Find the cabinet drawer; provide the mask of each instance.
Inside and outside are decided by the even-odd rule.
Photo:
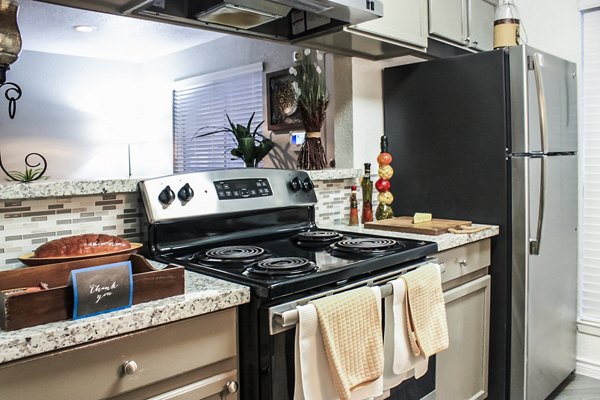
[[[435,255],[443,265],[442,282],[444,284],[453,280],[472,273],[489,266],[491,254],[490,250],[491,246],[490,238],[479,241],[440,252]]]
[[[74,348],[8,364],[0,368],[0,398],[25,398],[29,400],[54,398],[99,399],[110,397],[160,381],[216,362],[236,356],[237,335],[236,322],[236,308],[229,309],[149,329],[131,334],[80,346]],[[129,375],[125,373],[124,366],[127,361],[134,361],[137,365],[137,370]]]
[[[235,383],[235,392],[230,393],[227,389],[228,385],[237,380],[237,370],[231,370],[215,375],[206,378],[178,388],[154,397],[147,398],[150,400],[199,400],[197,399],[208,400],[214,399],[223,400],[238,398],[235,394],[237,391],[237,383]]]

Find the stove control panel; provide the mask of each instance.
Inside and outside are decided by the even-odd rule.
[[[239,179],[215,181],[214,184],[219,200],[226,200],[248,198],[269,196],[273,195],[268,179]]]
[[[307,171],[260,168],[230,168],[178,174],[148,179],[139,183],[140,190],[148,220],[151,224],[170,222],[189,218],[208,217],[236,213],[252,213],[256,211],[286,208],[298,208],[313,207],[317,201],[313,183]]]

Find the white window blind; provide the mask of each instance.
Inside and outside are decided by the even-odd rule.
[[[227,114],[234,124],[246,125],[251,115],[255,113],[252,125],[252,129],[263,120],[263,94],[262,63],[251,65],[187,79],[175,82],[173,96],[174,172],[195,171],[214,168],[244,167],[243,160],[234,158],[230,153],[231,149],[237,147],[235,138],[227,132],[209,135],[201,138],[193,138],[201,127],[210,127],[214,129],[205,129],[201,132],[210,132],[219,128],[229,126],[226,116]]]
[[[579,293],[580,303],[579,318],[584,321],[600,323],[600,10],[583,13],[583,82],[582,86],[583,94],[583,171],[584,193],[583,203],[582,262],[580,269],[580,276]]]

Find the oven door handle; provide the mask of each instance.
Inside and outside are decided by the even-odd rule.
[[[392,286],[389,282],[397,278],[401,275],[412,270],[429,263],[434,263],[440,265],[440,272],[443,272],[443,268],[437,259],[433,258],[427,258],[426,260],[411,264],[404,265],[401,269],[366,279],[331,290],[322,292],[318,294],[275,306],[268,309],[269,319],[270,323],[269,330],[271,336],[293,328],[298,322],[298,315],[297,306],[308,304],[309,301],[349,290],[358,287],[380,285],[382,298],[392,294],[393,290]]]
[[[298,313],[296,309],[292,309],[278,313],[276,311],[273,315],[273,321],[282,328],[286,328],[291,327],[297,324],[298,320]]]
[[[273,315],[274,321],[283,328],[292,327],[298,323],[298,312],[296,308],[289,310],[278,313],[276,311]],[[380,286],[381,294],[382,298],[391,295],[393,291],[393,286],[389,283]]]

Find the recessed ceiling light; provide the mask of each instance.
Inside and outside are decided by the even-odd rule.
[[[96,30],[96,27],[87,25],[77,25],[73,27],[77,32],[84,33],[88,33],[92,32]]]

